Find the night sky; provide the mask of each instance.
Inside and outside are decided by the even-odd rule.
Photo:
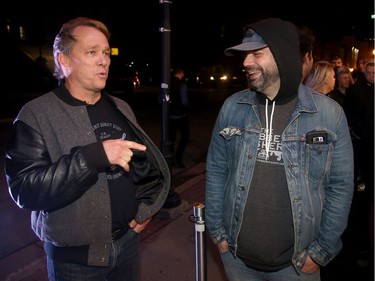
[[[374,4],[372,0],[358,0],[349,5],[340,0],[331,0],[301,1],[297,6],[295,1],[257,1],[235,0],[228,1],[196,0],[175,0],[169,5],[170,17],[170,41],[172,61],[178,61],[182,63],[209,64],[218,60],[223,54],[224,49],[241,41],[242,37],[242,26],[268,16],[273,16],[292,21],[299,25],[306,25],[320,38],[333,40],[340,39],[343,34],[355,34],[360,38],[373,37],[374,29],[374,21],[369,18],[374,12]],[[92,2],[86,2],[79,1],[79,8],[69,2],[61,2],[41,7],[32,6],[3,9],[0,13],[1,17],[12,17],[33,27],[34,32],[44,32],[44,45],[51,46],[53,38],[58,31],[64,21],[77,16],[88,16],[104,21],[109,27],[112,33],[112,46],[119,47],[122,53],[132,59],[160,60],[161,52],[161,34],[159,30],[163,23],[162,9],[164,4],[159,4],[159,0],[135,1],[104,1],[99,5]]]

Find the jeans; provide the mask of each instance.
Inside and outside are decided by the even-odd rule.
[[[103,267],[89,266],[72,263],[66,263],[53,260],[47,257],[47,261],[48,277],[50,281],[105,281],[103,280],[112,281],[137,281],[139,277],[139,248],[140,236],[130,228],[125,235],[118,240],[112,242],[111,246],[112,248],[109,261],[109,267]]]
[[[320,281],[320,271],[312,273],[302,273],[298,274],[295,270],[293,266],[290,266],[281,270],[273,272],[264,272],[255,270],[248,267],[244,264],[240,258],[236,257],[229,251],[221,254],[221,259],[224,265],[226,275],[229,281],[294,281]]]

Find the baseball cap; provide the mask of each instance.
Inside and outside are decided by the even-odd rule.
[[[237,52],[241,52],[251,51],[264,48],[268,46],[267,45],[266,43],[253,29],[249,28],[246,32],[244,36],[241,44],[228,48],[224,51],[224,54],[228,56],[232,56]]]

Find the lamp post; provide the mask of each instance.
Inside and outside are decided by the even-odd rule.
[[[173,145],[170,139],[169,134],[169,102],[170,98],[169,91],[170,91],[169,87],[171,79],[170,66],[170,31],[171,33],[170,24],[170,5],[173,2],[166,0],[159,0],[159,2],[162,6],[162,26],[158,29],[161,33],[162,40],[162,59],[161,92],[162,114],[162,137],[161,150],[167,162],[170,169],[172,169],[173,149]],[[170,190],[167,198],[163,208],[173,208],[178,206],[181,204],[181,200],[179,194],[175,192],[175,188],[172,180]]]

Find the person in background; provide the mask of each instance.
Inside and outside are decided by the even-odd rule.
[[[328,61],[321,60],[314,63],[312,68],[306,77],[304,81],[304,85],[322,94],[326,95],[334,89],[335,83],[335,74],[334,70],[331,65]]]
[[[352,136],[355,160],[355,173],[356,187],[349,219],[349,223],[346,238],[343,242],[346,242],[348,256],[356,258],[361,266],[366,265],[373,265],[374,242],[374,223],[373,219],[374,197],[374,82],[375,76],[374,61],[368,61],[365,66],[365,80],[359,79],[347,90],[346,109],[348,121]]]
[[[345,107],[345,106],[346,92],[349,87],[354,84],[354,81],[351,75],[350,69],[348,67],[344,66],[339,66],[334,69],[335,73],[335,86],[333,90],[327,94],[330,98],[334,99],[337,102],[343,107]]]
[[[173,166],[177,168],[185,168],[185,164],[183,162],[183,157],[190,138],[190,128],[188,114],[189,101],[188,96],[188,91],[187,84],[185,80],[185,73],[183,69],[178,67],[172,72],[170,95],[169,120],[170,120],[170,138],[172,142],[173,150]]]
[[[39,238],[44,242],[49,280],[92,280],[138,281],[140,233],[165,202],[170,187],[171,175],[163,155],[137,122],[134,113],[126,102],[107,94],[104,90],[109,71],[111,50],[109,45],[110,33],[105,23],[80,16],[64,23],[55,38],[53,46],[54,64],[54,75],[60,82],[57,88],[25,104],[14,121],[6,150],[5,169],[10,195],[20,208],[31,210],[31,227]]]
[[[337,66],[342,66],[343,64],[343,60],[341,55],[335,54],[331,56],[330,62],[332,66],[332,68],[339,67]]]
[[[218,114],[212,133],[207,155],[206,170],[205,211],[208,233],[219,250],[228,280],[272,280],[283,281],[320,280],[320,267],[328,264],[342,249],[341,235],[346,227],[353,191],[353,157],[351,140],[344,111],[335,101],[306,87],[301,83],[302,71],[297,27],[290,22],[277,18],[268,18],[249,25],[241,44],[225,49],[225,55],[242,55],[249,88],[233,94],[226,99]]]
[[[300,46],[300,50],[302,65],[302,82],[304,81],[307,75],[311,70],[314,62],[313,53],[313,48],[315,40],[315,37],[312,31],[308,27],[304,26],[303,26],[298,29],[299,33]]]
[[[362,79],[366,80],[364,72],[365,72],[365,66],[366,62],[365,58],[361,57],[359,57],[356,62],[356,68],[352,73],[352,75],[354,82],[360,79]]]

